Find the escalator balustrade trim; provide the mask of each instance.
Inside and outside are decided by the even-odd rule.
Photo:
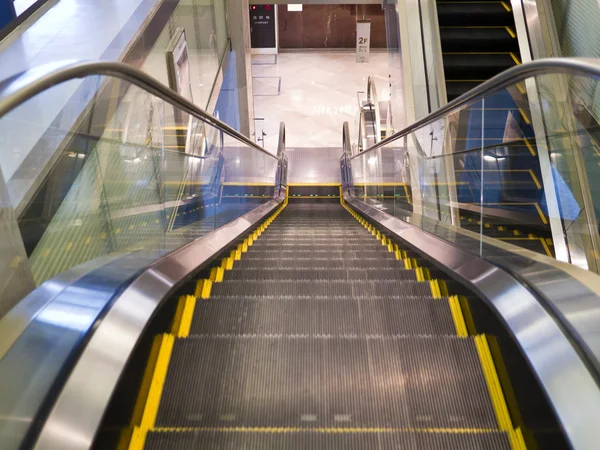
[[[501,364],[501,360],[494,360],[487,337],[483,335],[470,335],[476,333],[466,297],[449,294],[445,280],[432,279],[430,269],[420,266],[417,258],[410,257],[407,251],[399,248],[397,244],[345,204],[340,194],[340,203],[399,263],[406,270],[413,271],[416,282],[420,284],[427,283],[434,301],[447,301],[456,333],[454,339],[473,341],[498,428],[482,427],[463,427],[349,426],[330,427],[260,426],[206,426],[202,427],[180,426],[155,426],[158,413],[176,338],[182,341],[211,338],[204,335],[190,336],[194,314],[198,302],[210,298],[214,286],[226,279],[226,272],[231,270],[287,205],[287,197],[282,207],[252,233],[217,266],[213,267],[208,278],[199,280],[196,285],[195,294],[180,297],[173,321],[171,333],[155,337],[130,428],[125,431],[120,442],[120,449],[139,450],[146,448],[171,448],[172,443],[150,447],[146,445],[149,434],[155,436],[175,433],[174,439],[185,439],[184,433],[202,434],[209,442],[230,439],[234,442],[263,442],[255,434],[268,433],[283,447],[304,448],[299,442],[305,442],[305,446],[333,446],[330,436],[340,436],[341,440],[349,439],[348,446],[356,445],[360,442],[370,442],[368,435],[380,435],[377,442],[390,442],[390,448],[401,442],[414,446],[416,441],[423,448],[445,448],[442,435],[464,435],[467,440],[463,445],[454,440],[452,445],[462,445],[456,448],[479,448],[493,445],[482,441],[478,444],[468,440],[477,436],[494,436],[499,432],[504,432],[508,440],[509,447],[515,450],[522,450],[527,448],[520,428],[513,425],[496,366]],[[390,336],[393,342],[411,341],[411,336]],[[489,438],[494,440],[493,448],[504,448],[499,437]],[[221,335],[212,339],[229,339],[232,335]],[[252,340],[259,338],[254,335],[240,335]],[[219,293],[214,300],[224,300]],[[357,339],[349,336],[342,339]],[[340,416],[342,422],[348,419]],[[249,437],[241,439],[240,434]],[[250,448],[262,448],[258,445]],[[341,441],[335,441],[339,446]]]

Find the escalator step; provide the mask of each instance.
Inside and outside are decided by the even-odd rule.
[[[260,256],[250,259],[245,255],[240,261],[236,261],[235,266],[236,269],[247,268],[252,268],[261,269],[273,267],[280,269],[304,268],[309,267],[316,269],[362,268],[366,269],[373,268],[397,268],[403,263],[394,259],[383,258],[357,258],[343,257],[327,258],[326,256],[316,257],[307,256],[294,258],[294,257],[281,258],[274,256]]]
[[[228,273],[226,280],[261,280],[265,281],[270,280],[407,280],[416,281],[416,276],[415,271],[404,269],[400,263],[396,262],[396,268],[345,268],[330,269],[314,268],[309,266],[294,268],[282,268],[275,264],[271,267],[263,268],[236,269]]]
[[[443,2],[437,1],[438,22],[440,26],[470,26],[474,24],[482,26],[499,26],[514,25],[514,20],[513,13],[502,6],[501,2],[463,2]]]
[[[509,53],[500,53],[496,54],[482,53],[459,53],[449,54],[447,53],[443,55],[443,60],[445,76],[447,80],[487,79],[492,77],[503,71],[515,66],[517,63]]]
[[[281,258],[304,258],[308,257],[353,258],[376,258],[387,257],[393,260],[394,254],[390,253],[382,246],[375,250],[354,251],[334,250],[324,250],[315,245],[315,249],[305,250],[277,250],[276,255]],[[250,251],[243,256],[247,259],[256,259],[263,258],[268,255],[273,254],[273,252],[262,251],[252,252]]]
[[[371,239],[360,243],[339,242],[297,243],[293,242],[285,243],[271,243],[263,241],[259,239],[252,247],[253,251],[271,252],[290,251],[298,252],[313,251],[317,250],[322,251],[352,251],[356,252],[362,249],[370,251],[381,251],[388,252],[386,247],[382,246],[381,242],[371,237]]]
[[[244,334],[305,335],[357,336],[376,335],[388,336],[395,335],[457,335],[448,302],[444,300],[435,300],[431,298],[412,297],[343,299],[322,299],[270,296],[249,299],[237,297],[222,297],[215,301],[197,302],[190,332],[193,335],[240,335]]]
[[[507,435],[502,432],[478,432],[462,433],[425,431],[421,432],[359,432],[355,429],[350,433],[297,431],[280,430],[279,432],[218,431],[191,430],[187,431],[155,431],[148,433],[145,450],[193,450],[208,449],[231,450],[275,450],[288,449],[292,450],[311,449],[336,450],[394,450],[398,449],[415,450],[427,449],[432,450],[510,450],[511,448]]]
[[[226,336],[212,337],[192,337],[175,340],[155,427],[257,427],[344,428],[348,427],[461,428],[497,429],[498,425],[488,392],[473,338],[437,337],[344,338]]]
[[[296,280],[290,281],[272,280],[267,283],[263,281],[249,280],[245,281],[239,280],[231,280],[223,283],[215,283],[212,288],[211,298],[216,298],[222,296],[243,296],[247,297],[268,295],[281,296],[334,297],[350,297],[354,298],[365,297],[391,297],[402,295],[432,297],[430,284],[425,282],[394,280],[371,281],[367,280],[319,281],[308,280],[300,281]]]
[[[518,41],[513,35],[515,30],[510,31],[505,27],[440,27],[440,34],[442,45],[442,50],[444,53],[453,52],[519,52]]]
[[[290,236],[282,237],[278,235],[268,235],[264,232],[257,244],[267,243],[272,244],[298,243],[299,244],[316,243],[314,244],[323,243],[347,243],[351,244],[356,243],[373,242],[373,236],[369,233],[362,236],[317,236],[313,237],[307,236]]]

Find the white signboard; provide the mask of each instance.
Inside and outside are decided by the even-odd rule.
[[[357,27],[356,60],[357,63],[369,63],[370,47],[370,36],[371,24],[370,20],[357,20]]]

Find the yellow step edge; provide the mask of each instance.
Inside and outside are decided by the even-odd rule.
[[[138,394],[131,420],[131,426],[139,426],[141,423],[149,392],[158,358],[162,340],[161,336],[156,336],[153,341],[150,352]],[[121,438],[127,439],[127,441],[131,440],[131,432],[124,434],[128,435]]]
[[[446,283],[444,280],[438,280],[438,283],[440,288],[440,292],[443,297],[448,297],[449,295],[449,294]]]
[[[491,428],[405,428],[383,427],[326,427],[312,428],[290,427],[161,427],[151,430],[154,432],[164,433],[169,432],[199,432],[206,431],[211,432],[234,433],[270,433],[274,434],[279,433],[338,433],[342,434],[377,433],[416,433],[439,434],[443,433],[456,434],[482,434],[497,433],[499,429]]]
[[[439,287],[438,280],[430,280],[430,287],[432,295],[434,299],[440,299],[441,297],[440,289]]]
[[[202,279],[197,281],[196,285],[195,294],[196,298],[207,299],[210,297],[211,290],[212,288],[212,284],[213,282],[209,279]]]
[[[143,450],[145,446],[146,436],[148,430],[142,429],[139,427],[135,427],[132,432],[129,444],[126,448],[129,450]]]
[[[174,342],[174,336],[170,334],[164,334],[157,337],[160,341],[160,346],[156,363],[154,367],[153,375],[141,420],[140,427],[143,430],[148,430],[154,428],[157,414],[170,360]]]
[[[224,279],[225,268],[221,266],[214,267],[215,271],[214,279],[212,276],[213,275],[211,269],[211,276],[210,281],[214,283],[219,283],[223,281]]]
[[[430,280],[430,286],[433,298],[436,299],[440,299],[446,297],[448,297],[448,292],[445,281],[443,280],[436,279],[434,280]]]
[[[520,428],[516,428],[518,429],[508,431],[510,445],[513,450],[527,450],[527,448],[523,434]]]
[[[486,336],[484,335],[479,335],[475,337],[475,343],[482,367],[488,390],[496,416],[499,427],[502,431],[510,432],[513,428],[512,423],[496,369],[492,357]]]
[[[430,281],[431,278],[430,273],[428,268],[421,267],[417,267],[415,270],[417,279],[417,281],[421,282]]]
[[[474,320],[472,315],[467,297],[463,296],[459,296],[459,300],[461,307],[462,312],[469,335],[474,336],[478,334],[476,329]]]
[[[180,327],[183,314],[185,308],[186,296],[181,296],[179,299],[174,317],[171,328],[171,334],[176,335],[178,334]]]
[[[487,336],[488,345],[500,383],[507,405],[512,422],[517,428],[523,428],[524,424],[523,420],[514,390],[502,355],[501,350],[496,338],[493,336]]]
[[[450,296],[448,299],[456,331],[458,337],[469,337],[467,326],[466,325],[458,296]]]
[[[173,327],[172,334],[178,338],[185,338],[189,336],[190,331],[194,312],[196,304],[196,296],[188,295],[181,298],[179,304],[183,305],[181,309],[182,313],[177,324],[176,325],[174,321]]]

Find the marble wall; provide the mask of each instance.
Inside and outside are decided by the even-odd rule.
[[[287,5],[278,5],[279,46],[283,49],[314,48],[356,48],[356,19],[371,19],[371,48],[386,48],[386,33],[384,11],[380,5],[303,5],[303,10],[299,12],[288,11]]]

